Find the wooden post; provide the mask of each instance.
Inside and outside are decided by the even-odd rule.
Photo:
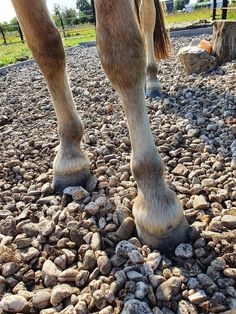
[[[95,9],[94,0],[91,0],[92,11],[93,13],[94,23],[96,26],[96,14]]]
[[[3,39],[5,45],[7,45],[7,43],[4,31],[1,25],[0,26],[0,31],[2,35]]]
[[[226,20],[227,18],[227,12],[228,0],[223,0],[222,5],[223,6],[222,13],[222,20]]]
[[[24,39],[22,31],[20,26],[17,20],[17,25],[20,36],[22,44],[23,42],[24,44]]]
[[[61,14],[59,17],[62,29],[63,33],[63,36],[66,37],[65,29],[62,17],[61,18]]]
[[[213,40],[212,38],[213,44],[213,54],[216,56],[218,64],[223,64],[221,63],[229,62],[236,58],[236,21],[230,21],[220,20],[218,21],[214,21],[213,26]]]
[[[213,0],[213,14],[212,16],[213,22],[216,18],[216,12],[217,4],[217,0]]]

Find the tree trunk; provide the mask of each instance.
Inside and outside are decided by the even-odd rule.
[[[216,56],[218,64],[220,64],[231,61],[236,58],[236,21],[226,21],[220,20],[218,21],[214,21],[213,26],[213,54]]]

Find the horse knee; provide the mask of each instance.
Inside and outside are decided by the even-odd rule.
[[[49,79],[58,73],[59,70],[62,69],[64,70],[65,64],[65,54],[63,46],[61,37],[59,32],[54,25],[50,25],[47,32],[44,36],[39,36],[35,42],[29,42],[29,46],[37,63],[47,79]]]

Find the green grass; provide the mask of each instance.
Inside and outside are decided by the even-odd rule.
[[[12,44],[5,46],[0,46],[0,67],[15,63],[18,61],[20,61],[28,59],[32,56],[30,51],[26,44],[18,43],[16,44]]]
[[[20,39],[17,37],[13,38],[12,36],[9,41],[7,36],[7,42],[8,42],[12,43],[8,45],[0,45],[0,67],[6,66],[7,65],[17,63],[15,62],[26,60],[32,57],[31,51],[29,49],[26,43],[19,43]],[[75,29],[70,30],[66,33],[70,35],[64,39],[63,37],[63,41],[64,47],[72,47],[77,45],[82,42],[87,42],[95,40],[95,29],[90,27],[91,28],[85,28],[74,30]],[[18,42],[13,44],[12,42]]]
[[[209,21],[212,17],[212,9],[201,9],[203,10],[199,10],[187,13],[186,12],[176,13],[167,14],[166,17],[166,22],[167,24],[178,23],[188,22],[191,21],[203,19],[209,19]],[[227,19],[230,20],[236,20],[236,10],[228,10]],[[222,11],[219,9],[217,9],[217,19],[220,19]]]

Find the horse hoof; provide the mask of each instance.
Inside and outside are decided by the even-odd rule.
[[[157,98],[162,96],[162,91],[160,89],[156,88],[154,89],[147,89],[145,93],[145,96],[151,98]]]
[[[136,227],[139,238],[143,244],[147,244],[150,248],[159,250],[163,253],[167,254],[173,252],[177,245],[181,243],[186,242],[188,238],[188,235],[189,225],[185,217],[183,215],[183,221],[182,219],[181,223],[174,227],[167,230],[163,235],[157,235],[148,233],[137,226]]]
[[[53,185],[54,191],[60,194],[62,194],[65,188],[69,186],[82,186],[86,188],[87,184],[87,183],[90,179],[91,176],[90,171],[89,169],[84,169],[83,171],[78,173],[58,175],[59,174],[54,174]]]

